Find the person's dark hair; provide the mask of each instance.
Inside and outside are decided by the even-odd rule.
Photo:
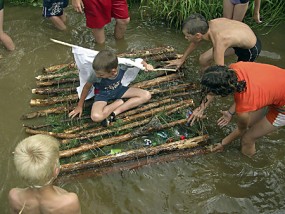
[[[185,31],[189,34],[194,35],[197,33],[199,33],[203,34],[207,33],[207,32],[209,28],[208,22],[205,17],[200,14],[196,13],[197,14],[192,14],[186,19],[184,21],[182,25],[183,32],[184,31]]]
[[[226,66],[216,65],[210,67],[206,69],[202,77],[201,82],[201,94],[202,100],[208,95],[206,94],[212,93],[215,95],[219,95],[223,97],[227,96],[236,92],[240,93],[246,90],[246,83],[244,80],[240,81],[239,82],[236,74],[235,71]],[[207,103],[207,100],[203,101]]]
[[[111,51],[107,50],[102,50],[96,55],[93,61],[93,62],[92,66],[95,71],[102,70],[109,73],[112,69],[116,69],[118,66],[118,59],[116,55]]]

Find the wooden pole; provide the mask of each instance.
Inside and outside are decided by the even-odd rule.
[[[111,165],[115,163],[133,160],[139,159],[144,157],[153,156],[162,153],[168,153],[177,150],[182,150],[197,147],[203,142],[204,142],[208,139],[208,135],[204,135],[184,140],[182,140],[170,143],[165,143],[161,145],[153,147],[149,147],[123,152],[113,155],[104,156],[95,158],[90,160],[72,163],[61,165],[61,170],[64,174],[69,171],[80,170],[88,168],[93,168]]]

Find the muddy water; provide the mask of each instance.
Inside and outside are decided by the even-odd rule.
[[[147,166],[135,171],[129,171],[76,181],[60,185],[68,190],[76,192],[80,199],[83,213],[274,213],[285,213],[285,156],[285,145],[284,141],[285,129],[259,140],[257,147],[258,151],[256,156],[251,160],[241,155],[237,142],[227,148],[224,153],[206,155],[159,165]],[[42,67],[69,62],[72,60],[71,48],[49,42],[49,37],[89,48],[94,48],[94,42],[90,31],[85,28],[84,16],[73,12],[71,7],[67,8],[70,29],[66,33],[59,32],[52,27],[50,23],[41,18],[41,9],[37,8],[8,6],[5,9],[5,19],[4,28],[12,37],[17,47],[15,52],[9,53],[0,45],[0,53],[3,57],[0,61],[0,105],[1,109],[0,136],[0,173],[0,207],[1,213],[8,213],[7,193],[13,187],[25,187],[24,183],[17,177],[12,158],[12,152],[18,142],[26,136],[22,127],[21,115],[31,111],[29,104],[31,97],[31,89],[35,87],[35,76],[39,74]],[[160,22],[151,23],[143,22],[138,19],[139,14],[134,9],[131,14],[133,18],[126,33],[126,42],[115,43],[112,37],[112,27],[108,25],[107,34],[107,47],[118,53],[149,47],[155,47],[163,45],[173,45],[179,52],[183,52],[187,44],[181,33],[167,28]],[[285,56],[284,39],[285,29],[283,25],[266,35],[262,35],[263,32],[258,32],[263,44],[263,52],[258,61],[285,67]],[[218,116],[215,112],[229,105],[229,100],[217,100],[209,110],[207,128],[214,141],[218,141],[232,129],[233,125],[221,130],[214,124]],[[207,44],[197,50],[187,62],[191,70],[188,75],[194,82],[199,78],[198,74],[197,59],[199,53],[207,48]]]

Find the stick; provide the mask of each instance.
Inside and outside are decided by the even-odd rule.
[[[50,40],[56,43],[64,45],[70,47],[78,47],[78,46],[64,42],[50,38]]]
[[[177,69],[161,68],[156,68],[158,69],[153,69],[153,71],[177,71]]]

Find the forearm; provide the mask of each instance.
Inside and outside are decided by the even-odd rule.
[[[204,99],[200,105],[200,109],[205,110],[214,99],[214,96],[212,95],[208,95],[207,94],[206,99],[208,101],[204,102]]]
[[[183,62],[184,62],[191,53],[195,50],[198,45],[198,43],[194,43],[192,41],[184,53],[181,59]]]
[[[91,87],[87,86],[89,87],[86,87],[84,86],[82,91],[81,94],[79,101],[77,105],[79,107],[83,107],[85,100],[88,95],[89,91]]]
[[[233,141],[242,136],[246,131],[247,130],[241,130],[238,128],[237,128],[222,140],[222,144],[223,146],[229,144]]]
[[[230,108],[229,108],[228,112],[233,116],[235,113],[236,109],[236,105],[234,102]]]

